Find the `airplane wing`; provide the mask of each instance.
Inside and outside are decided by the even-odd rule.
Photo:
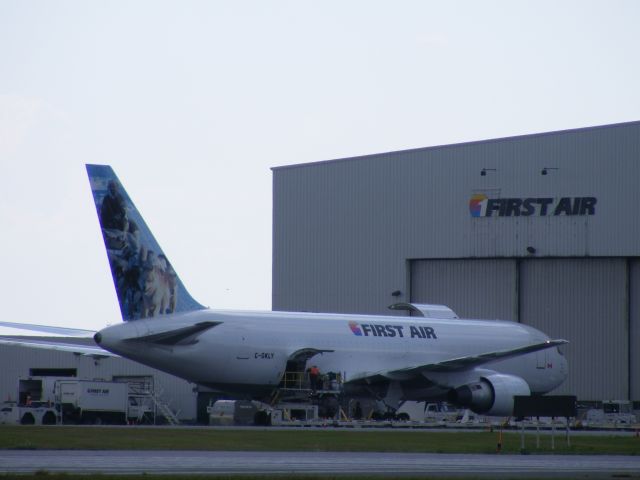
[[[0,322],[0,327],[7,327],[16,329],[34,331],[42,333],[49,333],[69,336],[82,337],[92,337],[97,331],[62,327],[39,325],[10,322]]]
[[[6,337],[0,337],[0,345],[9,345],[43,349],[60,351],[73,353],[85,356],[90,356],[95,358],[120,357],[103,349],[96,345],[88,345],[76,344],[68,342],[58,342],[50,340],[38,339],[12,338]]]
[[[428,377],[428,373],[433,372],[451,372],[471,369],[493,361],[505,359],[565,344],[570,343],[566,340],[560,339],[556,339],[506,350],[482,353],[482,354],[460,357],[435,363],[407,367],[393,370],[368,373],[354,376],[346,383],[365,383],[369,384],[387,380],[408,380],[414,377],[421,375]]]

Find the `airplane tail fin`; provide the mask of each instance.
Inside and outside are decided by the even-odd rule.
[[[206,308],[192,298],[184,286],[138,211],[122,186],[111,167],[106,165],[86,165],[91,187],[123,320],[126,321],[197,310]]]

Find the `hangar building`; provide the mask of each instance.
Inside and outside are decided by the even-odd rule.
[[[640,121],[619,124],[377,154],[273,169],[273,310],[389,314],[388,305],[395,302],[444,303],[464,318],[509,319],[531,325],[556,338],[566,338],[572,343],[562,348],[569,361],[570,377],[555,393],[577,395],[580,401],[615,399],[640,400],[640,315]]]

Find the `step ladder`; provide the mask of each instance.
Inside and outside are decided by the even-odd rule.
[[[180,421],[178,417],[179,411],[174,412],[170,406],[170,402],[166,402],[163,398],[164,389],[156,381],[155,388],[152,397],[155,406],[158,412],[167,420],[168,424],[173,426],[180,425]]]

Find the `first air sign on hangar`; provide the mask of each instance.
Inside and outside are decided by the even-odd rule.
[[[561,216],[580,216],[595,215],[595,209],[597,202],[597,197],[565,197],[555,198],[549,197],[509,198],[491,198],[483,193],[477,193],[472,195],[469,201],[469,210],[472,217],[498,217]]]

